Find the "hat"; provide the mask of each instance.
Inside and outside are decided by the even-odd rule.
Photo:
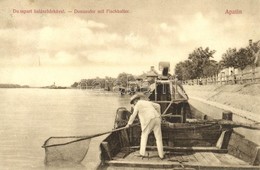
[[[139,99],[143,97],[146,97],[142,94],[137,94],[133,95],[130,99],[130,104],[133,104],[133,102],[135,99]]]

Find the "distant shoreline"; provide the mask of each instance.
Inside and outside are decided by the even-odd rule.
[[[0,84],[0,88],[30,88],[30,86],[26,85],[10,84]]]
[[[35,88],[50,89],[70,89],[70,87],[56,86],[50,86],[36,87],[32,87],[28,85],[11,84],[0,84],[0,88]]]

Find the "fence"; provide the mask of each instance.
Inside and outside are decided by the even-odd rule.
[[[251,71],[243,73],[242,71],[240,74],[226,75],[222,75],[222,74],[214,76],[204,78],[200,78],[184,81],[183,84],[194,85],[201,85],[220,84],[242,84],[251,82],[252,83],[259,83],[260,77],[259,71],[257,70],[251,70]]]

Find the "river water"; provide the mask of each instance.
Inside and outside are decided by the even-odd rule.
[[[36,89],[31,88],[27,89],[0,89],[0,136],[0,170],[11,169],[9,170],[17,169],[21,170],[36,169],[64,169],[60,167],[48,167],[44,165],[45,150],[41,147],[46,139],[52,136],[64,136],[87,135],[108,131],[113,129],[113,124],[117,107],[125,107],[130,110],[129,100],[129,96],[120,96],[119,94],[100,91],[71,89]],[[67,169],[96,169],[99,163],[99,143],[107,136],[104,135],[99,137],[92,139],[89,150],[87,155],[81,164],[77,166],[64,167]]]

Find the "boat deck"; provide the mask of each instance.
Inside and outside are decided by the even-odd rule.
[[[158,156],[157,151],[149,151],[149,157],[142,158],[137,156],[138,154],[138,150],[127,155],[123,152],[118,153],[112,160],[105,162],[109,166],[105,169],[110,170],[135,170],[148,169],[153,170],[180,169],[187,169],[191,170],[200,169],[226,169],[230,170],[241,169],[239,170],[246,169],[260,169],[260,166],[252,166],[248,163],[233,156],[226,153],[218,153],[202,151],[200,152],[166,152],[165,159],[161,160]]]

